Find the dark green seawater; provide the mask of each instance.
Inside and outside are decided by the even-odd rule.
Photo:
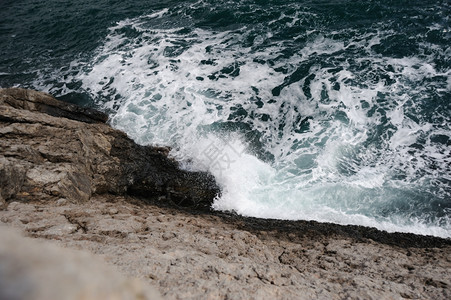
[[[404,231],[451,237],[451,3],[447,1],[137,1],[0,0],[0,87],[18,86],[47,91],[65,101],[96,107],[110,113],[112,125],[125,131],[140,144],[172,145],[172,153],[186,169],[208,170],[214,174],[224,193],[212,206],[219,210],[232,210],[244,215],[285,219],[309,219],[346,224],[373,226],[390,231]]]

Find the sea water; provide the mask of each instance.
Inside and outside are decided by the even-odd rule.
[[[0,4],[0,87],[20,86],[47,91],[66,101],[97,107],[108,112],[113,126],[124,131],[137,142],[144,145],[167,145],[172,147],[171,155],[181,162],[182,168],[212,172],[223,193],[213,202],[213,208],[254,217],[316,221],[373,226],[380,229],[451,237],[451,4],[447,1],[289,1],[256,1],[242,0],[220,1],[179,1],[35,0],[15,1],[3,0]]]

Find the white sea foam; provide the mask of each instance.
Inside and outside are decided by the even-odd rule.
[[[166,9],[147,16],[122,21],[110,28],[109,35],[95,57],[72,79],[81,81],[84,89],[96,97],[98,103],[115,112],[111,121],[114,126],[125,131],[139,143],[169,145],[174,148],[171,154],[179,160],[185,168],[210,171],[222,187],[222,196],[214,201],[213,208],[220,210],[232,210],[244,215],[268,218],[301,219],[370,226],[389,231],[402,231],[451,237],[451,221],[444,216],[439,223],[416,217],[404,207],[422,205],[414,201],[417,193],[425,191],[441,199],[450,199],[449,190],[440,178],[449,180],[450,150],[446,146],[431,142],[433,135],[451,136],[450,129],[413,117],[417,105],[411,98],[416,95],[419,102],[427,86],[420,85],[424,80],[438,75],[442,76],[426,58],[392,58],[374,54],[371,47],[380,43],[382,32],[368,33],[346,43],[313,31],[308,33],[308,43],[289,57],[280,56],[283,46],[268,42],[274,34],[270,31],[256,33],[247,28],[217,32],[196,28],[185,32],[183,28],[153,28],[148,25],[149,20],[165,18],[171,13]],[[289,77],[302,64],[306,64],[318,57],[343,56],[350,47],[361,49],[358,57],[343,57],[339,65],[324,67],[312,62],[306,70],[310,75],[291,81]],[[250,45],[244,46],[242,42],[250,33],[257,36]],[[292,27],[303,15],[298,13],[285,23]],[[419,149],[410,147],[420,139],[425,140],[425,147]],[[447,73],[446,89],[451,89],[450,73]],[[137,33],[131,38],[123,29],[133,30]],[[280,96],[273,96],[274,87],[280,87]],[[285,19],[283,14],[272,23]],[[438,182],[435,187],[430,185],[430,181]]]

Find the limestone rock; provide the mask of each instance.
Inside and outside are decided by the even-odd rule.
[[[6,205],[6,202],[1,195],[0,193],[0,210],[1,210],[5,209]]]
[[[208,209],[219,190],[212,176],[206,173],[182,171],[176,162],[168,157],[168,149],[164,148],[137,145],[122,132],[114,129],[105,123],[107,116],[92,109],[79,107],[56,100],[51,95],[35,91],[14,88],[0,90],[0,194],[4,201],[11,199],[26,201],[33,199],[46,200],[54,200],[65,198],[70,201],[88,201],[93,194],[111,193],[116,194],[123,194],[127,193],[153,199],[166,199],[180,205]]]
[[[106,265],[96,258],[85,252],[72,251],[22,237],[10,229],[0,226],[0,235],[2,239],[0,246],[0,299],[22,300],[29,299],[43,300],[52,299],[153,299],[162,299],[158,292],[137,279],[128,279],[119,274],[115,269]]]
[[[373,229],[356,226],[346,226],[308,221],[290,221],[250,218],[220,213],[193,213],[175,208],[144,204],[133,197],[106,195],[93,196],[88,203],[74,203],[62,200],[46,202],[10,202],[6,210],[0,211],[0,222],[22,230],[32,237],[52,240],[62,246],[91,252],[129,276],[141,278],[157,288],[163,296],[169,299],[405,299],[451,299],[451,240],[431,237],[381,232],[375,242]],[[24,246],[17,255],[27,262],[30,247]],[[0,230],[0,249],[9,243]],[[0,274],[3,262],[9,261],[0,255]],[[17,281],[11,279],[9,287]],[[3,290],[0,285],[0,298]]]
[[[1,186],[0,195],[0,203],[3,199],[7,199],[19,192],[23,184],[25,176],[25,170],[19,166],[14,165],[9,161],[3,157],[0,157],[0,188]]]
[[[106,114],[90,108],[85,108],[72,104],[59,101],[49,94],[32,90],[22,89],[15,88],[17,89],[6,89],[7,92],[2,94],[2,99],[0,100],[0,104],[3,102],[15,108],[41,112],[57,117],[63,117],[88,123],[105,123],[109,117]]]

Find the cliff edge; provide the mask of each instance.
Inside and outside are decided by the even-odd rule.
[[[136,145],[126,134],[109,126],[106,122],[108,118],[105,114],[89,108],[83,108],[60,101],[48,94],[27,89],[11,88],[0,90],[0,206],[13,199],[17,201],[66,199],[72,202],[86,202],[94,195],[109,194],[124,194],[135,195],[155,201],[169,202],[180,206],[191,207],[202,210],[208,210],[214,198],[220,191],[213,177],[207,173],[182,171],[176,162],[168,157],[169,148]]]

